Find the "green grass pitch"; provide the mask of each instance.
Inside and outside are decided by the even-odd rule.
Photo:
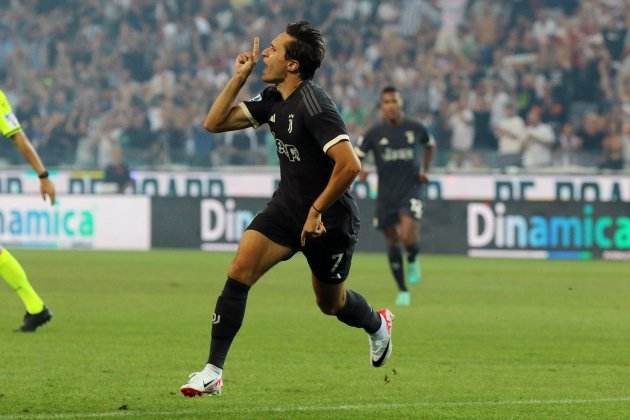
[[[224,393],[222,397],[186,399],[177,390],[190,372],[202,368],[207,356],[210,318],[216,297],[222,286],[231,254],[184,251],[120,252],[13,251],[29,273],[32,282],[54,312],[54,321],[31,336],[12,333],[24,313],[19,301],[6,285],[0,287],[0,419],[162,418],[359,419],[473,418],[558,419],[630,418],[630,263],[484,260],[439,256],[423,256],[424,282],[412,289],[412,307],[392,309],[395,314],[393,359],[381,369],[369,366],[367,338],[362,331],[345,327],[334,318],[320,314],[314,302],[306,263],[300,254],[270,271],[251,291],[244,325],[235,341],[226,365]],[[396,294],[384,255],[356,254],[348,286],[362,293],[375,307],[391,305]]]

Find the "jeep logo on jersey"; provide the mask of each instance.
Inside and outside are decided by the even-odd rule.
[[[394,149],[387,147],[382,154],[382,159],[387,162],[400,160],[404,161],[413,160],[414,158],[414,151],[412,148],[408,148]]]
[[[293,123],[294,114],[289,114],[288,119],[289,117],[288,133],[292,133]]]
[[[279,139],[276,139],[277,148],[279,154],[286,156],[289,161],[293,162],[297,161],[301,161],[300,155],[298,149],[294,145],[286,144]]]

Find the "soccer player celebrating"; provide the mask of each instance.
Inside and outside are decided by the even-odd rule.
[[[52,318],[52,314],[32,287],[21,265],[7,250],[0,247],[0,275],[18,295],[26,308],[26,313],[23,319],[23,324],[15,331],[28,332],[33,332]],[[0,134],[4,137],[12,140],[24,158],[39,176],[40,180],[40,191],[43,199],[47,197],[53,205],[56,197],[54,185],[48,178],[48,174],[36,151],[23,131],[19,122],[13,113],[11,106],[4,92],[0,89]]]
[[[399,291],[395,304],[401,306],[410,305],[410,295],[406,285],[403,269],[403,259],[401,242],[407,252],[407,280],[411,285],[421,282],[421,270],[418,257],[420,236],[419,226],[423,210],[420,192],[422,185],[428,182],[427,175],[431,165],[435,142],[421,123],[405,117],[402,111],[403,100],[399,92],[393,85],[382,89],[380,100],[380,108],[383,121],[370,128],[360,140],[355,151],[363,161],[369,151],[373,151],[378,175],[378,194],[375,226],[384,232],[390,267]],[[360,177],[364,180],[368,173],[363,172]],[[422,165],[419,159],[422,153],[423,157]],[[425,152],[421,152],[421,145]]]
[[[385,363],[392,351],[391,336],[392,314],[386,308],[375,312],[360,294],[345,287],[359,227],[358,209],[347,189],[360,171],[360,163],[351,146],[346,128],[334,104],[325,92],[310,80],[324,58],[325,46],[320,32],[306,21],[288,25],[261,54],[265,65],[261,80],[272,85],[251,100],[232,105],[259,58],[259,38],[254,38],[252,50],[238,55],[235,62],[235,73],[216,98],[205,119],[204,127],[210,131],[221,132],[268,124],[276,142],[281,176],[279,185],[267,207],[257,215],[243,234],[237,251],[228,271],[228,277],[213,314],[209,360],[203,370],[192,374],[180,390],[186,397],[221,394],[223,386],[223,367],[229,348],[243,321],[249,288],[270,268],[300,251],[305,255],[312,274],[312,284],[318,306],[324,314],[333,315],[346,325],[364,329],[369,335],[372,366],[378,367]]]

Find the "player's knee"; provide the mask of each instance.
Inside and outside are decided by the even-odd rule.
[[[400,244],[400,239],[398,234],[394,232],[395,233],[391,233],[389,232],[385,234],[385,241],[388,248],[398,247]]]
[[[341,304],[338,302],[330,301],[326,301],[321,299],[317,299],[317,304],[320,310],[323,314],[333,316],[337,314],[341,309]]]
[[[247,262],[241,259],[235,259],[231,264],[228,270],[228,275],[230,278],[237,279],[242,282],[249,285],[254,283],[258,279],[259,275],[254,265]]]
[[[409,234],[403,234],[402,233],[401,238],[402,245],[406,247],[410,245],[415,242],[413,237]]]
[[[415,231],[412,227],[412,229],[408,229],[400,233],[400,239],[403,245],[406,247],[410,246],[416,243],[418,239]]]

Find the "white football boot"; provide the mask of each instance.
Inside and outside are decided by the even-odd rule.
[[[394,316],[389,309],[383,308],[377,311],[381,318],[382,322],[381,326],[376,333],[369,335],[370,350],[371,362],[373,367],[379,367],[385,364],[386,361],[390,358],[392,350],[392,338],[391,340],[392,323]]]
[[[223,387],[222,370],[208,363],[201,372],[194,372],[189,375],[188,382],[180,387],[180,391],[184,396],[191,397],[207,395],[208,396],[217,395],[221,395]]]

